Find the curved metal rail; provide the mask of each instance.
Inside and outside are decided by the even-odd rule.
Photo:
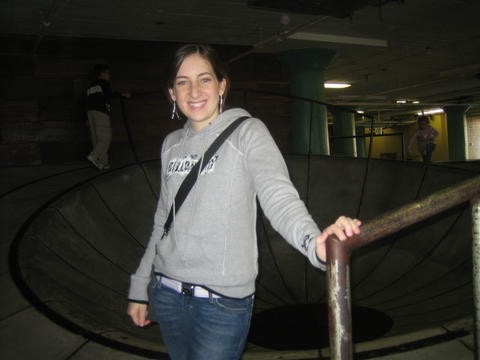
[[[374,219],[363,225],[361,233],[342,242],[334,236],[330,236],[326,241],[327,255],[327,277],[331,360],[351,360],[353,356],[350,282],[350,255],[353,250],[377,241],[384,237],[463,203],[470,202],[472,207],[473,239],[473,280],[475,308],[475,336],[476,359],[480,359],[480,224],[480,175],[461,183],[437,192],[422,199],[408,204]]]

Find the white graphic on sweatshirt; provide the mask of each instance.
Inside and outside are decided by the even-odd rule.
[[[174,174],[177,174],[181,176],[186,176],[200,159],[200,156],[196,154],[191,154],[181,158],[174,158],[169,161],[166,171],[167,178]],[[201,173],[202,175],[214,171],[215,165],[219,155],[214,155],[208,162]]]

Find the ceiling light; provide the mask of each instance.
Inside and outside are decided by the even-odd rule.
[[[290,39],[303,40],[323,42],[338,43],[373,46],[387,47],[387,41],[381,39],[367,38],[347,36],[331,34],[312,33],[306,32],[297,32],[287,37]]]
[[[434,108],[436,109],[431,109],[423,111],[417,113],[417,115],[429,115],[442,113],[445,111],[441,108]]]
[[[364,114],[364,111],[362,110],[357,110],[356,112],[359,114]]]
[[[415,100],[411,102],[413,103],[411,104],[418,104],[421,102],[417,100]]]
[[[324,85],[325,88],[341,89],[350,87],[352,85],[348,83],[336,82],[325,82]]]
[[[404,99],[398,99],[400,100],[396,100],[396,104],[405,104],[408,102]]]

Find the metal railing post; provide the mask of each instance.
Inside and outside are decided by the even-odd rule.
[[[334,237],[329,237],[326,242],[327,252],[327,276],[329,315],[330,349],[330,358],[334,360],[351,360],[353,357],[352,332],[351,302],[350,291],[350,285],[349,262],[350,249]]]
[[[474,335],[475,359],[480,360],[480,197],[477,197],[471,200],[472,212],[472,251],[473,273],[473,287],[474,309],[475,314],[474,319]]]
[[[424,198],[383,214],[383,215],[364,224],[360,234],[351,237],[344,241],[339,241],[335,236],[330,236],[326,242],[327,264],[327,282],[328,294],[330,351],[332,360],[353,360],[351,305],[350,282],[350,268],[349,259],[352,251],[396,232],[406,227],[419,222],[442,212],[457,205],[471,202],[472,207],[473,237],[473,277],[475,316],[475,332],[474,330],[476,360],[480,360],[480,204],[480,176],[473,178],[439,191]]]

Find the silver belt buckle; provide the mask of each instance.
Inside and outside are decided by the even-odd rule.
[[[194,296],[194,292],[195,286],[187,283],[183,283],[182,281],[181,286],[181,292],[183,295],[190,296]]]

